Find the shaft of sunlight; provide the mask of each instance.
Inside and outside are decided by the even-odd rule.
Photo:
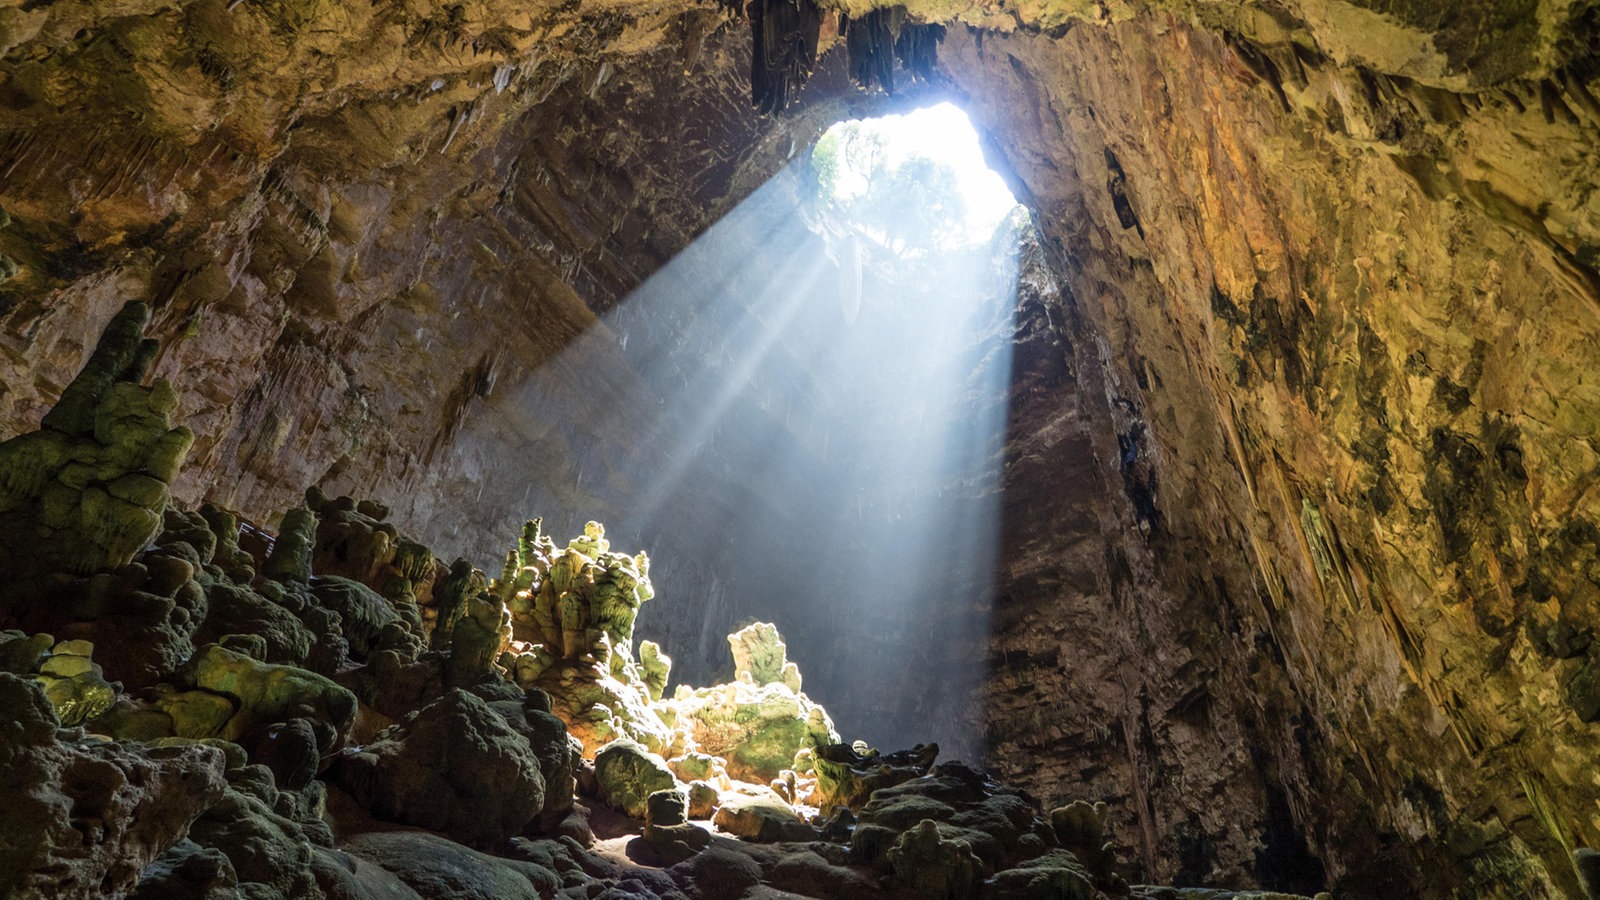
[[[525,384],[506,420],[530,440],[575,454],[584,492],[537,489],[554,527],[584,520],[580,497],[600,498],[615,543],[648,549],[659,598],[640,611],[639,633],[675,650],[677,680],[708,683],[727,654],[723,636],[754,618],[776,622],[804,676],[807,693],[827,707],[846,740],[861,738],[888,751],[933,738],[951,755],[982,759],[981,689],[1000,527],[1000,490],[1021,215],[998,177],[984,167],[975,134],[960,111],[946,105],[872,123],[846,123],[822,138],[811,160],[792,165],[738,206]],[[628,448],[604,447],[593,435],[632,435]],[[562,420],[576,396],[588,422]]]

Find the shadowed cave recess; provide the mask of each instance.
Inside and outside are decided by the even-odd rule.
[[[1099,898],[1599,897],[1600,490],[1600,5],[1588,0],[911,0],[900,6],[841,0],[333,4],[321,0],[63,0],[0,6],[0,887],[23,897]],[[917,161],[845,190],[840,160],[874,158],[866,122],[950,103],[962,110],[1020,209],[975,237],[953,238],[948,172]]]

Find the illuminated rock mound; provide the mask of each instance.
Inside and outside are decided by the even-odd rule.
[[[58,495],[80,512],[96,487],[129,478],[165,483],[187,437],[169,424],[159,388],[135,385],[138,368],[105,348],[136,346],[143,309],[130,303],[61,408],[132,410],[133,425],[89,433],[78,424],[8,442],[6,452],[49,462],[10,482],[0,535],[11,548],[61,543],[50,556],[8,557],[10,576],[0,600],[0,827],[0,895],[59,897],[739,897],[770,890],[811,897],[1073,898],[1186,896],[1130,886],[1103,839],[1105,805],[1075,804],[1046,813],[1033,799],[957,762],[936,766],[937,747],[887,754],[841,743],[825,710],[807,696],[775,626],[759,622],[729,636],[737,676],[731,683],[665,692],[671,661],[650,641],[633,650],[635,613],[654,595],[646,556],[612,552],[597,522],[561,549],[531,520],[496,580],[461,559],[448,566],[387,523],[383,505],[310,491],[270,538],[221,509],[177,510],[155,489],[108,520],[47,514]],[[100,467],[85,482],[53,456],[24,448],[49,444]]]

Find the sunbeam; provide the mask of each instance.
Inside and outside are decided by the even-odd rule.
[[[581,471],[600,466],[615,489],[616,533],[651,550],[658,592],[710,591],[690,604],[653,603],[640,614],[640,634],[704,650],[680,658],[677,678],[705,681],[722,635],[752,618],[772,621],[785,633],[812,695],[828,707],[845,735],[891,749],[930,737],[969,761],[982,756],[975,693],[981,683],[999,528],[999,474],[1005,428],[1017,243],[1025,218],[993,172],[983,169],[975,135],[960,110],[947,106],[893,119],[845,124],[818,144],[819,160],[793,164],[733,210],[572,345],[517,400],[526,426],[558,419],[575,383],[594,387],[586,414],[618,420],[592,433],[628,433],[637,439],[624,453],[581,441]],[[683,608],[704,610],[696,622],[681,621]],[[827,181],[840,176],[854,180],[847,190]]]

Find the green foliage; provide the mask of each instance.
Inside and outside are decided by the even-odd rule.
[[[954,166],[921,148],[897,152],[886,129],[876,122],[856,120],[844,123],[829,130],[812,150],[812,165],[818,178],[817,193],[823,213],[903,258],[917,258],[971,244],[967,209]]]

